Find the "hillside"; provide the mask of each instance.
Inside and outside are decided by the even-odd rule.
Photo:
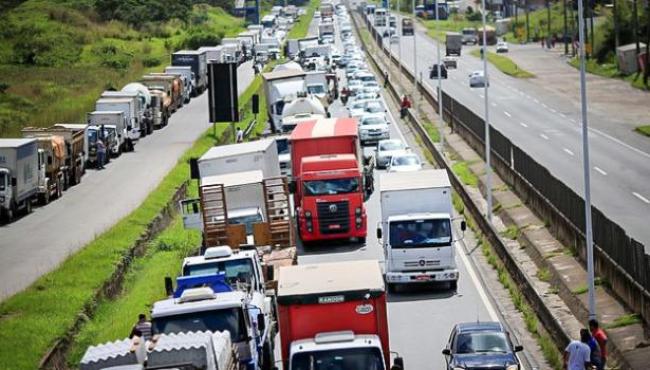
[[[181,48],[219,43],[221,37],[238,33],[243,29],[243,21],[228,14],[221,8],[204,4],[190,5],[191,1],[173,0],[144,0],[132,1],[110,0],[28,0],[0,15],[0,87],[0,137],[18,136],[21,126],[48,126],[57,122],[80,122],[93,105],[100,92],[109,87],[119,88],[128,82],[136,80],[147,70],[159,70],[169,63],[169,53]]]

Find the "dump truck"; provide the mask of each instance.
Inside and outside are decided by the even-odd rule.
[[[172,54],[171,61],[172,66],[190,66],[194,75],[194,85],[193,96],[197,96],[203,93],[206,89],[208,85],[207,74],[207,60],[206,53],[198,50],[181,50]]]
[[[278,318],[282,348],[282,364],[284,370],[309,369],[311,364],[328,365],[322,368],[388,370],[390,361],[389,330],[385,289],[378,261],[356,261],[314,264],[280,267],[277,299],[278,305]],[[403,358],[395,357],[394,364],[398,369],[404,369]]]
[[[18,212],[22,210],[26,213],[31,213],[32,202],[38,198],[39,192],[39,159],[38,144],[36,139],[0,139],[0,218],[3,218],[10,222],[17,216]]]
[[[68,154],[64,138],[60,136],[47,133],[39,133],[30,128],[27,128],[22,131],[23,138],[35,138],[38,146],[39,194],[40,201],[43,205],[48,204],[51,199],[61,197],[64,190],[68,185],[66,176],[67,170],[66,161]]]
[[[184,86],[183,90],[185,99],[185,103],[189,103],[190,99],[194,95],[193,91],[195,87],[194,86],[194,82],[195,78],[193,73],[191,67],[187,66],[167,66],[164,73],[181,75],[183,80]]]
[[[85,172],[85,166],[88,160],[89,148],[88,138],[87,133],[88,129],[88,125],[83,123],[56,123],[53,127],[66,129],[75,132],[82,132],[84,136],[82,154],[83,154],[84,174]]]
[[[147,86],[149,89],[164,86],[163,91],[165,91],[171,100],[168,109],[170,113],[176,112],[183,104],[183,84],[181,80],[177,75],[173,75],[161,73],[151,73],[142,77],[141,83]]]

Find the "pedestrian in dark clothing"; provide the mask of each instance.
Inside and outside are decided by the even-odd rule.
[[[388,71],[385,71],[384,74],[384,86],[382,87],[386,88],[389,82],[389,75]]]
[[[106,147],[104,143],[101,139],[98,139],[96,143],[97,157],[97,168],[100,169],[104,169],[104,165],[106,158],[106,154],[107,152]]]
[[[402,119],[406,117],[407,113],[407,110],[411,108],[411,103],[407,96],[405,94],[400,104],[400,116]]]
[[[152,335],[152,326],[151,322],[147,320],[146,314],[140,314],[138,317],[138,322],[134,325],[130,334],[129,338],[136,336],[142,337],[145,341],[151,339]]]
[[[591,319],[589,322],[589,326],[592,337],[597,341],[600,349],[600,353],[601,361],[600,366],[597,366],[597,370],[604,370],[607,360],[607,344],[608,338],[604,331],[599,326],[599,322],[595,319]]]
[[[543,37],[541,37],[541,46],[544,50],[545,46],[545,38]]]
[[[587,329],[581,329],[581,336],[583,335],[588,338],[586,343],[590,348],[590,359],[591,365],[596,367],[596,369],[600,369],[602,363],[601,356],[601,350],[597,341],[593,337]]]

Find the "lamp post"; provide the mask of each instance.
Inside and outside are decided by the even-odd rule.
[[[486,169],[486,183],[487,205],[486,217],[489,223],[492,219],[492,194],[491,183],[490,136],[489,111],[489,106],[488,93],[489,89],[488,84],[489,84],[487,63],[487,43],[486,16],[487,8],[486,10],[485,0],[482,0],[482,16],[483,30],[482,41],[483,39],[482,51],[484,79],[484,95],[485,117],[485,147]]]
[[[418,88],[418,81],[417,58],[417,45],[416,34],[415,31],[413,35],[414,45],[413,49],[414,53],[413,55],[414,77],[414,82],[413,103],[414,111],[418,112],[417,111],[417,99],[416,99]],[[416,15],[416,1],[412,0],[412,7],[414,19]]]
[[[442,87],[441,66],[441,57],[440,53],[441,43],[437,41],[437,66],[438,92],[438,110],[440,118],[439,130],[440,144],[442,149],[444,146],[444,116],[442,99],[443,99]],[[438,0],[436,0],[435,4],[436,30],[436,34],[438,34],[439,18],[439,13]]]

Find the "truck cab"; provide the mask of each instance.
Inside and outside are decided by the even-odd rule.
[[[452,289],[456,288],[459,274],[455,261],[454,234],[452,222],[451,186],[445,170],[419,170],[416,176],[408,172],[384,173],[380,179],[381,221],[377,229],[377,237],[382,243],[385,262],[385,278],[389,291],[398,284],[447,282]],[[465,230],[465,225],[462,221],[460,229]]]

